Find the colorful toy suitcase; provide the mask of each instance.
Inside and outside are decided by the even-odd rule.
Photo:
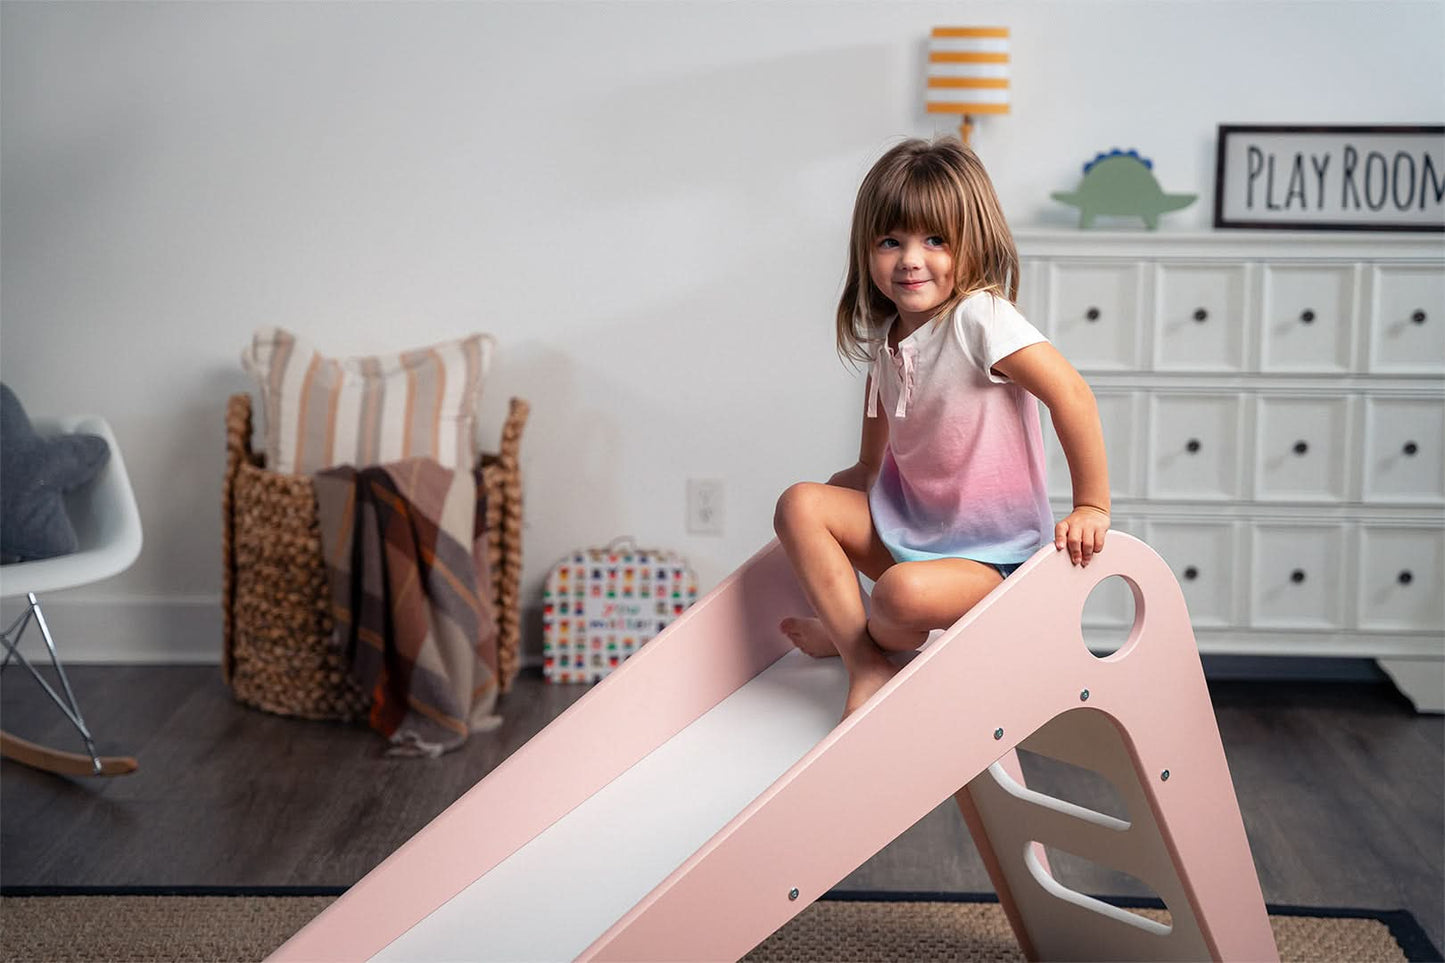
[[[605,548],[580,549],[554,566],[544,586],[543,646],[545,678],[554,683],[591,683],[602,679],[685,610],[698,597],[697,579],[684,558],[666,550],[637,548],[629,539],[619,539]]]

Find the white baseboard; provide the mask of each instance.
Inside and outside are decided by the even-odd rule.
[[[68,599],[58,596],[39,600],[63,663],[166,664],[219,664],[222,653],[222,620],[220,598],[188,597],[165,599]],[[540,646],[541,606],[524,606],[522,660],[523,667],[541,667]],[[33,620],[22,635],[20,650],[28,659],[48,659],[40,632]],[[0,603],[0,629],[5,629],[27,609],[24,598],[9,598]],[[535,630],[535,645],[528,641]]]
[[[62,661],[69,663],[166,664],[219,664],[222,653],[222,620],[220,598],[188,597],[165,599],[68,599],[58,596],[39,600]],[[541,667],[540,646],[541,606],[524,606],[522,658],[523,667]],[[22,635],[20,650],[28,659],[48,659],[39,629],[32,620]],[[24,598],[9,598],[0,603],[0,630],[6,628],[27,609]],[[534,630],[535,644],[528,643]]]
[[[1398,688],[1412,703],[1418,712],[1438,714],[1445,713],[1445,661],[1438,657],[1428,659],[1377,659],[1380,668],[1388,675]]]
[[[63,663],[117,663],[150,664],[156,663],[219,664],[222,652],[222,618],[219,598],[74,600],[57,597],[50,600],[42,597],[38,600]],[[49,660],[40,630],[33,618],[21,636],[20,650],[29,660]],[[7,629],[28,608],[24,598],[12,598],[0,603],[0,629]]]

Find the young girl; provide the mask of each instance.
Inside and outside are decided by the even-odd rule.
[[[906,141],[882,156],[863,180],[853,214],[847,279],[836,317],[839,354],[869,364],[859,461],[822,484],[798,483],[778,501],[774,526],[818,617],[784,619],[781,627],[797,647],[815,657],[841,656],[851,679],[843,717],[857,709],[897,671],[887,653],[917,649],[932,629],[949,627],[1053,536],[1056,550],[1068,549],[1073,564],[1085,565],[1102,549],[1111,518],[1104,441],[1093,393],[1078,373],[1015,307],[1019,273],[1018,256],[991,182],[974,153],[954,139]],[[1036,398],[1048,406],[1071,471],[1074,510],[1055,526],[1046,494],[1044,454]],[[870,611],[866,614],[854,570],[874,581]]]

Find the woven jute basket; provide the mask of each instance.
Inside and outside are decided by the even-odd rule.
[[[252,407],[248,393],[230,396],[227,413],[227,463],[223,497],[223,554],[224,676],[239,701],[274,713],[311,719],[352,720],[365,716],[370,696],[352,681],[331,637],[333,626],[330,593],[325,572],[314,487],[309,476],[280,474],[266,469],[263,456],[251,451]],[[499,681],[502,692],[508,691],[519,669],[522,490],[517,454],[530,406],[514,397],[502,430],[499,453],[482,455],[491,586],[499,632]]]

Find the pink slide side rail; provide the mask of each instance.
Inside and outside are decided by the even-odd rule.
[[[781,617],[811,610],[777,541],[761,550],[494,770],[269,957],[275,963],[349,963],[371,957],[673,736],[732,694],[792,648],[777,626]]]
[[[1212,958],[1223,960],[1276,960],[1274,944],[1181,590],[1167,565],[1143,542],[1117,531],[1087,569],[1071,565],[1066,554],[1046,546],[948,631],[928,645],[865,705],[842,723],[583,953],[587,961],[693,961],[738,959],[939,804],[1057,715],[1080,706],[1080,692],[1090,690],[1088,706],[1113,718],[1122,732],[1161,834]],[[1111,575],[1123,576],[1134,591],[1137,620],[1119,651],[1100,659],[1087,650],[1080,617],[1091,589]],[[1010,912],[1026,950],[1031,950],[1026,921]],[[1008,909],[1012,894],[999,893]]]

